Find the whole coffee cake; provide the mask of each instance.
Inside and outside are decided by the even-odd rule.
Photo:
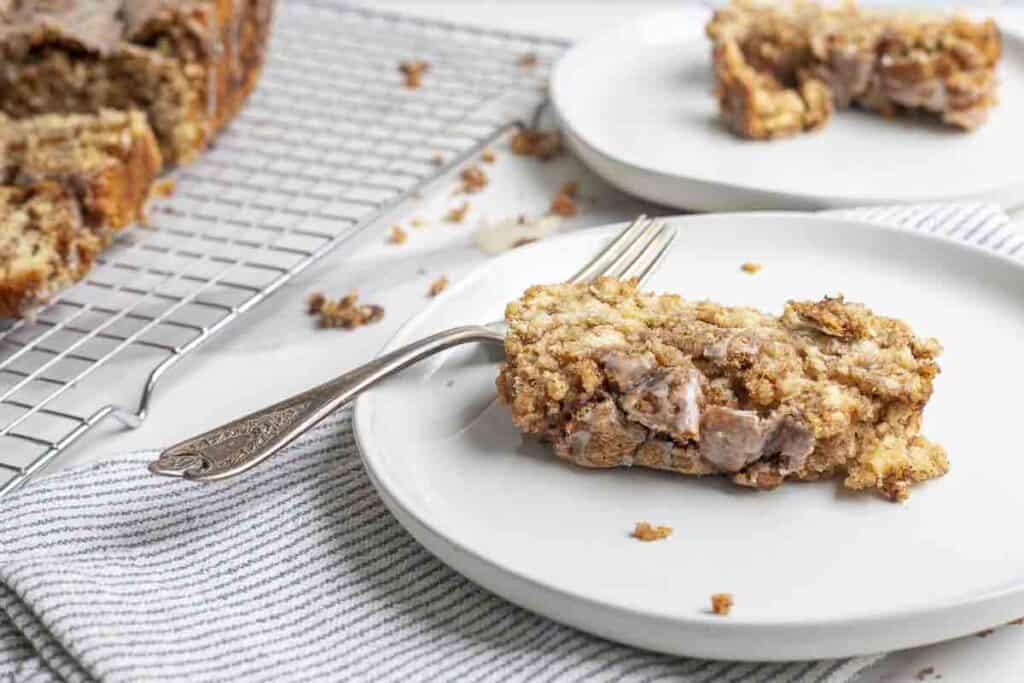
[[[83,277],[113,232],[140,218],[154,178],[164,164],[179,164],[194,158],[236,113],[255,86],[264,58],[275,0],[0,0],[0,192],[3,196],[0,218],[0,317],[24,315],[61,288]]]
[[[955,127],[969,131],[982,124],[997,101],[996,66],[1001,54],[1001,37],[994,21],[975,21],[963,16],[859,9],[852,1],[830,6],[809,0],[776,2],[733,0],[715,12],[705,31],[713,42],[712,59],[721,116],[732,130],[743,137],[766,140],[824,126],[834,109],[856,106],[890,116],[905,112],[920,112]]]
[[[875,489],[894,501],[907,498],[911,484],[943,475],[949,468],[944,450],[920,435],[922,412],[932,392],[940,346],[935,339],[916,337],[905,322],[872,314],[865,306],[833,297],[814,302],[789,302],[779,318],[754,310],[637,291],[635,283],[603,278],[593,283],[535,286],[507,307],[506,360],[497,379],[499,399],[511,409],[513,421],[523,431],[551,442],[557,456],[586,467],[644,466],[692,475],[725,475],[738,485],[766,489],[789,479],[808,480],[837,477],[850,489]]]
[[[181,163],[194,157],[239,108],[255,84],[262,64],[275,0],[0,0],[0,110],[15,119],[43,113],[94,113],[103,108],[145,111],[167,163]]]

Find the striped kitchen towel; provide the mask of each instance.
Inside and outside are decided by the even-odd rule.
[[[233,480],[203,485],[151,476],[145,468],[154,454],[61,472],[27,486],[0,504],[0,675],[11,681],[243,680],[248,681],[333,680],[412,681],[769,681],[834,682],[851,680],[878,658],[773,664],[721,662],[664,656],[605,641],[525,611],[477,586],[436,560],[400,527],[374,492],[355,451],[348,410],[332,417],[266,466]],[[847,216],[926,230],[1016,253],[1022,241],[1007,229],[1008,217],[985,204],[844,211]]]

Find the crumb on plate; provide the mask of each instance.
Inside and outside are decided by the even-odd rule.
[[[404,244],[408,238],[407,232],[399,225],[395,224],[395,225],[390,226],[387,241],[388,243],[398,245]]]
[[[929,666],[921,669],[915,674],[915,679],[919,681],[927,680],[926,678],[934,674],[935,670],[933,666]]]
[[[975,634],[978,638],[985,638],[991,635],[995,632],[995,628],[987,628],[980,631]]]
[[[419,217],[415,217],[410,220],[410,225],[415,228],[420,228],[424,227],[428,224],[425,218]]]
[[[408,60],[400,62],[398,68],[404,77],[404,85],[408,88],[414,89],[419,88],[422,84],[422,75],[430,69],[429,63],[423,60]]]
[[[450,208],[444,217],[445,222],[462,223],[469,209],[469,202],[463,202],[460,206]]]
[[[672,534],[673,530],[671,526],[656,526],[644,521],[636,523],[633,531],[631,535],[638,540],[649,542],[665,539]]]
[[[433,165],[438,166],[442,166],[445,162],[443,155],[438,152],[432,155],[430,160]]]
[[[428,297],[435,297],[447,288],[448,284],[448,278],[444,275],[442,275],[430,283],[427,293]]]
[[[517,64],[522,67],[533,67],[537,65],[538,61],[538,55],[534,52],[529,52],[521,55],[517,60]]]
[[[734,604],[733,594],[728,593],[716,593],[711,595],[711,609],[714,614],[724,616],[729,614]]]
[[[480,158],[483,162],[488,163],[494,163],[497,158],[496,152],[490,148],[486,148],[482,150]]]
[[[761,271],[764,265],[754,262],[744,262],[740,268],[743,272],[751,274],[755,274]]]

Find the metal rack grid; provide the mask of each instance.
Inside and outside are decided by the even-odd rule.
[[[156,383],[188,354],[320,258],[378,220],[506,131],[512,124],[500,111],[508,98],[538,102],[550,64],[566,46],[558,41],[399,16],[326,1],[286,0],[279,3],[265,70],[249,104],[198,163],[178,170],[173,198],[152,201],[148,222],[120,234],[86,280],[63,292],[33,320],[0,321],[0,496],[25,482],[91,429],[111,417],[132,428],[145,419]],[[115,383],[131,383],[138,405],[107,402],[96,371],[116,360],[131,361]],[[425,59],[431,66],[421,89],[405,89],[396,65],[403,59]],[[523,67],[518,60],[529,52],[538,56],[535,67]],[[437,165],[437,153],[448,162]]]

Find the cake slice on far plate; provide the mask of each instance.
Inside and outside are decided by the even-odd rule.
[[[961,130],[973,130],[982,124],[998,101],[996,70],[1002,47],[1000,32],[993,20],[975,21],[963,15],[858,8],[853,2],[830,4],[804,0],[769,2],[754,0],[732,0],[717,10],[705,29],[713,44],[712,56],[721,116],[737,135],[755,139],[771,139],[823,126],[833,110],[855,106],[889,116],[909,112],[921,113]]]
[[[912,484],[943,475],[949,468],[944,450],[920,435],[922,413],[939,370],[935,360],[941,350],[937,340],[915,336],[906,322],[876,315],[862,305],[835,298],[787,304],[780,318],[754,310],[637,291],[635,283],[604,278],[593,283],[534,286],[507,307],[506,359],[497,381],[498,393],[518,428],[552,443],[557,456],[586,467],[644,466],[692,475],[724,475],[739,485],[768,490],[788,480],[839,478],[850,489],[873,489],[892,500],[906,499]]]

